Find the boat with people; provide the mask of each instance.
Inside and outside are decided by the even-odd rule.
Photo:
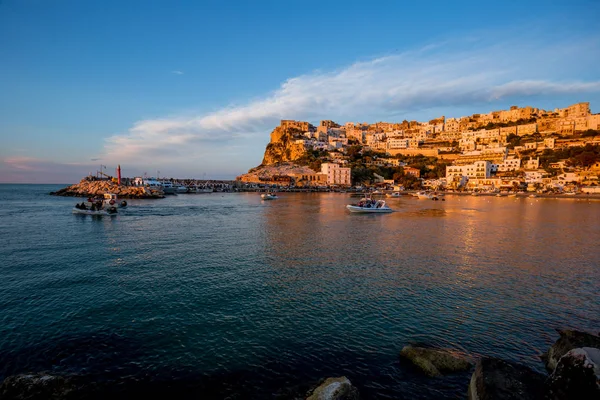
[[[345,206],[349,211],[355,213],[390,213],[394,211],[388,206],[384,200],[374,200],[370,198],[363,198],[356,204],[352,204]]]
[[[122,208],[127,207],[128,204],[126,200],[119,201],[116,193],[105,193],[104,195],[103,202],[106,206],[110,207],[111,206],[117,206]]]
[[[261,195],[261,199],[266,200],[274,200],[280,198],[274,193],[264,193],[262,194]]]
[[[98,216],[111,215],[117,215],[117,207],[113,205],[107,205],[101,200],[96,200],[98,201],[88,202],[86,205],[86,202],[78,203],[73,207],[72,212],[73,214],[94,215]]]

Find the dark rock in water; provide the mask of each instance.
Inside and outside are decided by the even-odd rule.
[[[584,332],[573,330],[559,330],[560,337],[541,358],[546,362],[546,367],[550,373],[555,369],[561,357],[571,350],[577,348],[587,347],[600,348],[600,337],[595,335]]]
[[[32,400],[49,400],[68,399],[74,390],[74,386],[67,378],[60,376],[42,373],[25,374],[10,376],[5,379],[0,386],[0,399],[5,400],[19,400],[23,399]]]
[[[328,378],[311,392],[307,398],[307,400],[359,400],[359,393],[357,388],[352,385],[348,378],[341,376],[343,377],[332,378]]]
[[[525,366],[498,359],[490,358],[483,358],[477,362],[476,367],[471,379],[468,390],[468,400],[525,400],[542,399],[544,392],[544,383],[545,377]]]
[[[465,356],[453,350],[416,347],[409,345],[401,349],[400,356],[409,360],[416,366],[429,376],[434,377],[440,376],[446,373],[465,371],[471,368],[472,364],[467,360]]]
[[[600,399],[600,350],[596,348],[590,348],[586,347],[571,350],[561,357],[554,371],[550,377],[548,384],[548,399],[557,400],[561,400],[576,399],[580,400],[593,399],[595,400]]]

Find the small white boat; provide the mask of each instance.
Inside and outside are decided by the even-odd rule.
[[[108,216],[117,215],[117,211],[115,207],[112,207],[112,209],[104,210],[106,209],[97,210],[83,209],[79,209],[74,207],[72,210],[73,215],[74,214],[90,215],[99,216]]]
[[[278,199],[278,196],[276,194],[272,193],[265,193],[260,195],[263,200],[273,200]]]
[[[122,208],[126,207],[128,203],[127,202],[126,200],[119,201],[116,194],[112,193],[105,193],[104,196],[103,203],[105,207],[118,206]]]
[[[384,200],[377,200],[377,201],[370,199],[362,199],[358,204],[354,205],[347,205],[346,207],[350,212],[357,213],[390,213],[394,211],[388,206]]]
[[[432,194],[429,193],[425,191],[419,191],[421,192],[417,192],[417,197],[420,199],[431,199],[433,197]]]
[[[527,197],[534,198],[538,197],[537,196],[536,194],[531,194]]]
[[[509,197],[513,198],[517,196],[517,194],[511,193],[513,194],[508,194],[507,197]]]
[[[386,194],[387,197],[392,198],[399,198],[401,197],[401,193],[399,192],[394,192]]]

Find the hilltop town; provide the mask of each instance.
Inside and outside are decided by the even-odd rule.
[[[261,165],[238,177],[238,181],[253,184],[273,184],[296,187],[371,185],[378,186],[402,185],[407,189],[428,188],[462,190],[517,190],[568,191],[580,190],[600,193],[600,187],[596,189],[600,172],[600,114],[592,114],[588,102],[584,102],[551,111],[530,107],[510,107],[510,109],[456,118],[439,117],[428,122],[413,121],[366,123],[349,122],[342,125],[330,120],[320,121],[319,127],[303,121],[283,120],[273,131]]]

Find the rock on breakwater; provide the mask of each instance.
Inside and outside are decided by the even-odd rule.
[[[50,193],[52,195],[70,197],[79,197],[102,196],[103,194],[108,192],[117,194],[119,198],[141,199],[148,198],[162,198],[165,196],[156,192],[150,193],[143,187],[139,187],[118,185],[111,181],[103,180],[91,181],[83,178],[79,183],[67,187]]]

